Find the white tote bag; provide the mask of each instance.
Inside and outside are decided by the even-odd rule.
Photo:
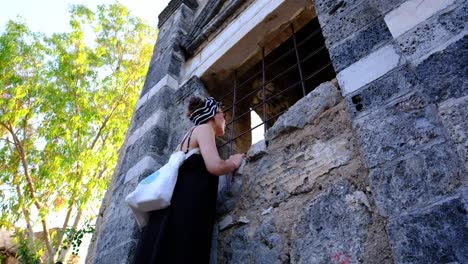
[[[193,154],[199,152],[198,147],[190,151],[186,154],[180,150],[171,155],[168,162],[162,167],[142,180],[137,186],[134,191],[127,195],[125,200],[131,209],[139,226],[142,227],[148,222],[149,216],[148,212],[163,209],[169,206],[176,183],[179,169],[185,160]],[[193,128],[184,136],[183,143],[188,136],[189,139],[187,145],[187,149],[190,141],[190,137],[195,127],[191,127]],[[177,149],[181,149],[180,145]]]
[[[182,151],[178,151],[172,154],[167,164],[166,164],[158,170],[145,178],[138,184],[134,191],[127,195],[125,200],[131,209],[139,226],[141,227],[145,226],[149,218],[148,212],[155,210],[165,209],[169,206],[177,179],[179,169],[185,160],[193,154],[200,150],[197,148],[190,151],[186,154]]]

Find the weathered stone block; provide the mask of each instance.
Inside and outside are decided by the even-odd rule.
[[[267,154],[266,144],[265,140],[261,140],[253,145],[251,147],[247,153],[247,157],[251,160],[249,161],[254,161],[260,158],[264,155]]]
[[[369,24],[380,16],[379,12],[369,4],[370,3],[366,0],[349,6],[349,10],[338,15],[331,16],[328,22],[321,22],[324,18],[319,14],[319,20],[322,25],[322,31],[325,38],[326,43],[327,47],[331,48],[336,44],[362,28]]]
[[[331,82],[327,82],[320,85],[306,96],[301,99],[289,108],[287,112],[280,116],[273,126],[266,132],[265,138],[268,142],[283,133],[296,129],[303,128],[306,124],[311,123],[321,114],[327,109],[332,107],[341,101],[341,96],[338,91],[335,83]]]
[[[188,28],[191,24],[187,22],[192,20],[193,11],[185,5],[181,5],[163,25],[160,30],[157,43],[155,46],[145,82],[141,95],[142,96],[145,94],[166,75],[170,74],[175,77],[179,76],[181,66],[183,62],[183,56],[179,45],[183,42],[184,32],[188,32]]]
[[[362,256],[365,249],[365,243],[367,235],[367,228],[371,223],[371,214],[367,207],[362,203],[355,203],[350,201],[348,197],[353,195],[356,190],[348,181],[342,181],[337,183],[332,187],[323,193],[309,204],[305,205],[301,214],[300,219],[295,226],[291,248],[291,263],[333,263],[337,262],[342,263],[362,263]]]
[[[157,110],[167,111],[169,109],[174,106],[174,90],[169,87],[162,87],[157,94],[151,97],[142,107],[138,109],[134,112],[133,121],[132,127],[130,128],[129,133],[133,133],[137,129],[143,125]]]
[[[166,153],[166,149],[170,131],[166,126],[161,126],[161,127],[157,125],[153,127],[131,145],[127,147],[120,173],[125,173],[132,167],[136,164],[144,157],[149,155],[154,156],[156,161],[165,160],[166,163],[169,153]]]
[[[466,77],[468,72],[468,64],[466,63],[468,60],[468,36],[464,36],[462,39],[450,45],[444,50],[433,54],[428,58],[416,66],[416,73],[418,77],[424,85],[422,90],[429,98],[432,102],[440,103],[450,98],[459,98],[468,95],[468,78]]]
[[[129,207],[125,202],[125,198],[130,192],[134,190],[138,182],[138,179],[133,179],[128,183],[120,186],[114,190],[111,200],[110,205],[106,210],[104,219],[105,218],[96,247],[97,252],[106,251],[114,251],[117,255],[117,249],[118,245],[125,243],[140,236],[140,230]],[[98,255],[103,255],[99,253]]]
[[[315,121],[313,125],[308,125],[302,129],[295,130],[289,134],[282,135],[271,141],[268,147],[268,154],[253,162],[246,165],[244,169],[244,185],[248,185],[253,190],[248,190],[249,194],[261,199],[266,200],[268,204],[273,205],[281,203],[296,193],[309,191],[319,178],[327,174],[332,170],[347,165],[354,159],[357,149],[356,143],[351,131],[351,123],[343,102],[322,113]],[[296,139],[291,142],[291,138]]]
[[[337,78],[342,89],[342,94],[346,96],[346,95],[355,91],[383,76],[390,71],[401,65],[405,62],[399,49],[391,44],[389,44],[382,47],[347,67],[337,74]]]
[[[403,212],[422,207],[430,201],[448,194],[454,193],[463,183],[465,176],[462,166],[457,155],[450,145],[447,143],[434,146],[399,158],[395,161],[376,167],[370,171],[369,177],[375,201],[382,215],[389,216],[396,216]]]
[[[376,49],[382,46],[389,41],[393,39],[385,23],[382,18],[378,18],[366,27],[341,43],[329,49],[332,61],[336,72],[338,72],[367,55]]]
[[[468,263],[468,222],[467,211],[462,198],[458,197],[453,197],[442,200],[435,204],[401,216],[395,219],[391,219],[388,228],[389,237],[392,245],[396,263],[406,264],[446,263]]]
[[[361,143],[361,148],[363,156],[368,168],[372,168],[378,165],[392,160],[426,146],[442,142],[447,140],[446,133],[437,115],[436,107],[427,103],[423,97],[414,93],[412,93],[383,108],[379,109],[365,116],[354,121],[354,125]]]
[[[314,6],[317,10],[317,12],[320,18],[320,22],[323,28],[329,21],[333,17],[342,15],[350,10],[354,7],[362,2],[362,0],[342,0],[344,1],[336,0],[314,0]]]
[[[400,6],[400,4],[408,0],[370,0],[371,4],[383,15],[384,15],[396,8]]]
[[[99,264],[128,264],[133,263],[133,258],[137,245],[137,240],[132,239],[125,242],[117,244],[116,247],[110,250],[106,250],[99,253],[94,262],[94,263]]]
[[[265,264],[277,264],[281,263],[281,252],[283,244],[282,238],[278,233],[271,218],[269,218],[264,220],[262,224],[252,233],[245,227],[236,228],[228,235],[224,236],[221,245],[221,251],[222,255],[219,256],[219,263],[223,263],[242,264],[246,263]]]
[[[413,69],[407,64],[392,71],[383,77],[378,79],[366,86],[346,96],[346,101],[348,104],[348,108],[351,114],[355,119],[372,112],[376,109],[380,108],[399,97],[406,94],[415,89],[419,82],[417,79]]]
[[[397,38],[397,40],[404,54],[408,59],[416,64],[433,50],[444,44],[452,38],[456,37],[461,32],[467,29],[468,11],[468,4],[464,4],[456,8],[454,6],[445,10],[429,19],[423,22]]]
[[[441,117],[443,123],[448,131],[451,138],[454,143],[457,150],[458,154],[463,162],[466,170],[468,170],[468,96],[466,96],[461,98],[448,100],[442,104],[439,108],[439,113]]]

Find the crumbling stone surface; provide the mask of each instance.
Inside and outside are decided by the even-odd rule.
[[[223,260],[218,263],[223,263],[242,264],[246,263],[265,264],[276,264],[283,263],[281,260],[281,251],[283,243],[281,237],[278,233],[271,218],[263,220],[258,229],[251,234],[246,226],[234,229],[229,237],[223,238],[222,245],[223,251],[219,253],[219,258]]]
[[[450,136],[456,147],[458,154],[460,158],[464,164],[465,170],[468,170],[468,104],[468,96],[456,99],[452,99],[445,102],[439,107],[439,113],[441,117],[443,123],[448,131]]]
[[[294,129],[302,128],[307,124],[311,123],[325,110],[332,107],[337,104],[341,97],[337,88],[336,82],[327,82],[321,84],[306,96],[301,99],[289,108],[287,112],[280,116],[273,126],[267,132],[265,138],[268,141],[272,140],[282,133],[285,133]]]
[[[375,200],[382,214],[393,216],[424,206],[439,198],[452,194],[463,185],[463,182],[466,178],[457,155],[453,148],[447,143],[443,143],[399,158],[392,162],[376,167],[370,171],[369,177]]]
[[[346,105],[336,89],[328,85],[314,91],[327,91],[310,95],[292,106],[287,114],[291,116],[310,116],[310,121],[279,132],[262,153],[245,165],[239,191],[227,200],[230,206],[224,206],[220,212],[219,221],[224,220],[224,229],[219,231],[218,244],[218,263],[322,263],[333,263],[333,261],[346,261],[350,257],[349,263],[373,263],[377,260],[381,263],[392,263],[392,257],[385,233],[385,222],[378,212],[372,197],[368,190],[367,172],[362,163]],[[313,109],[315,104],[310,104],[311,99],[334,103],[329,107],[319,107],[320,111]],[[239,219],[243,215],[250,221],[242,226],[234,225],[234,219]]]
[[[310,263],[332,263],[335,261],[339,263],[345,262],[350,263],[363,263],[363,256],[364,243],[366,240],[367,230],[371,222],[371,215],[365,202],[360,202],[360,197],[354,203],[355,189],[349,182],[343,181],[335,184],[302,209],[304,212],[295,227],[291,249],[291,262],[303,264]]]
[[[392,245],[397,263],[407,264],[446,263],[468,263],[468,222],[466,202],[460,194],[456,196],[447,198],[430,206],[416,210],[410,213],[391,220],[388,227],[389,235]]]
[[[378,165],[395,159],[425,146],[443,142],[447,140],[445,130],[438,117],[437,111],[435,106],[427,103],[424,97],[415,93],[411,93],[390,104],[354,121],[355,128],[360,139],[361,147],[366,164],[368,168],[372,168]]]

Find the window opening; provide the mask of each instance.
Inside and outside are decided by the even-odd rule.
[[[257,63],[241,74],[234,70],[234,82],[231,90],[221,97],[220,101],[227,105],[225,112],[229,115],[226,125],[230,139],[220,144],[220,149],[229,145],[229,153],[232,154],[237,140],[248,136],[249,143],[258,138],[251,135],[261,130],[265,134],[267,129],[273,126],[277,119],[292,105],[322,83],[335,78],[336,74],[333,68],[317,18],[315,18],[296,32],[292,22],[287,29],[291,35],[288,39],[267,54],[265,47],[261,47],[261,61]],[[245,148],[249,144],[241,144],[241,148]],[[237,149],[237,151],[244,152],[248,149]]]

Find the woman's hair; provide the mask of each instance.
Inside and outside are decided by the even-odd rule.
[[[193,97],[191,97],[189,102],[188,109],[187,114],[186,112],[187,117],[191,117],[190,116],[195,110],[200,108],[204,106],[205,102],[205,100],[199,97],[195,96]]]

